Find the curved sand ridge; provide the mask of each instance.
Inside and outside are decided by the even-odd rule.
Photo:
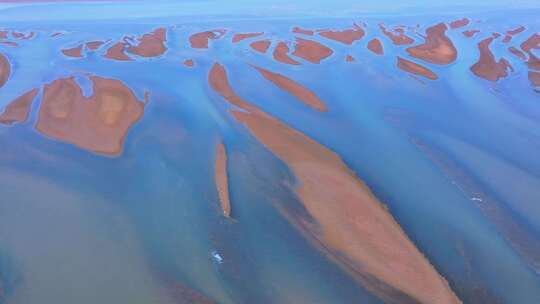
[[[165,53],[167,49],[165,45],[166,39],[166,28],[158,28],[152,32],[143,35],[142,37],[138,38],[138,45],[128,47],[127,52],[138,55],[144,57],[154,57],[159,56]]]
[[[293,55],[304,59],[312,63],[319,64],[323,59],[327,58],[333,54],[333,50],[315,41],[296,37],[295,49],[292,54]]]
[[[294,214],[286,214],[291,221],[321,250],[342,267],[350,272],[368,288],[390,303],[430,303],[447,304],[460,302],[444,280],[416,248],[392,217],[370,191],[347,167],[338,155],[299,132],[289,127],[280,121],[241,99],[230,87],[225,69],[220,64],[214,64],[209,74],[208,80],[211,88],[225,99],[244,111],[232,110],[233,117],[245,126],[254,136],[280,159],[287,164],[298,180],[296,193],[315,223],[308,219],[302,218]]]
[[[364,30],[359,26],[355,24],[352,29],[340,30],[327,30],[319,31],[319,35],[326,38],[340,42],[344,44],[351,45],[356,41],[361,39],[365,34]]]
[[[220,204],[224,217],[230,217],[231,210],[231,206],[229,192],[229,187],[227,169],[227,155],[225,147],[223,143],[219,143],[216,148],[215,165],[215,181],[219,197]]]
[[[285,42],[279,42],[275,48],[274,47],[273,57],[276,61],[287,64],[294,65],[300,65],[300,63],[293,59],[288,55],[289,51],[289,48]]]
[[[432,63],[442,65],[451,63],[455,61],[457,57],[457,51],[452,42],[445,34],[447,27],[445,23],[440,23],[425,30],[427,35],[423,44],[406,49],[410,56]]]
[[[8,80],[11,73],[11,66],[8,60],[4,55],[0,53],[0,88],[4,86],[7,81]]]
[[[16,123],[20,123],[25,122],[28,118],[30,111],[31,105],[36,96],[38,92],[38,89],[32,89],[32,90],[24,94],[13,101],[5,108],[3,113],[0,114],[0,123],[10,125]]]
[[[224,35],[226,34],[226,30],[222,29],[215,29],[217,30],[213,30],[196,33],[190,36],[189,40],[192,48],[206,49],[209,45],[209,40],[215,40],[220,38]]]
[[[408,72],[425,77],[429,79],[434,80],[438,79],[438,76],[433,72],[429,69],[419,64],[400,57],[398,55],[397,60],[397,66],[401,69]]]
[[[404,29],[400,27],[397,27],[391,30],[388,30],[383,24],[379,24],[379,27],[381,31],[385,36],[391,40],[394,45],[408,45],[413,43],[414,39],[406,35]]]
[[[476,34],[480,32],[479,30],[467,30],[462,32],[467,38],[471,38],[472,37]]]
[[[41,133],[52,138],[72,144],[86,150],[105,155],[116,156],[122,153],[124,140],[129,128],[143,116],[144,104],[136,99],[133,93],[121,81],[96,77],[89,77],[93,84],[93,95],[87,98],[83,96],[80,88],[73,78],[59,79],[45,86],[37,121],[35,128]]]
[[[508,74],[507,70],[512,68],[510,64],[506,59],[502,58],[497,62],[493,54],[489,48],[489,44],[496,38],[493,36],[483,40],[478,43],[478,47],[480,52],[480,56],[478,62],[471,66],[470,70],[476,75],[487,80],[493,81],[497,81],[498,79],[506,77]]]
[[[316,95],[314,93],[298,83],[289,78],[277,73],[272,72],[268,70],[252,65],[262,76],[273,83],[280,88],[286,91],[301,101],[305,104],[316,110],[325,112],[329,110],[328,109],[323,101]]]

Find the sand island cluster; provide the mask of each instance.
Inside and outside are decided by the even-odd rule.
[[[362,44],[368,59],[390,58],[396,72],[432,81],[442,79],[436,72],[460,60],[459,52],[448,33],[455,30],[463,39],[476,45],[478,59],[468,68],[471,75],[490,82],[501,81],[517,70],[506,58],[497,56],[492,49],[496,44],[503,45],[508,54],[519,59],[526,71],[527,78],[533,87],[540,87],[540,59],[535,55],[540,46],[540,35],[536,33],[523,38],[526,28],[522,26],[508,29],[501,33],[485,33],[473,27],[478,25],[466,18],[429,25],[424,31],[417,26],[390,25],[382,23],[375,25],[376,35],[366,40],[367,24],[354,23],[347,27],[333,29],[290,26],[290,39],[264,31],[237,31],[231,28],[212,28],[191,33],[183,44],[193,52],[178,53],[178,68],[187,73],[204,69],[210,98],[218,96],[219,102],[230,106],[227,115],[288,168],[297,181],[292,190],[308,216],[300,215],[284,208],[278,208],[286,220],[326,257],[365,288],[387,303],[429,303],[452,304],[461,302],[446,280],[414,244],[399,224],[363,181],[358,178],[339,155],[322,144],[240,96],[231,84],[232,73],[214,57],[209,67],[203,55],[216,44],[249,52],[244,64],[270,85],[286,93],[305,110],[322,116],[332,114],[332,103],[323,100],[315,90],[293,76],[274,68],[277,64],[295,70],[307,65],[342,64],[348,67],[359,67],[364,59],[352,47]],[[103,156],[122,157],[128,135],[133,126],[143,119],[149,94],[142,101],[123,80],[99,75],[85,74],[93,93],[86,97],[75,76],[58,78],[27,90],[6,105],[0,115],[0,124],[7,126],[21,124],[34,129],[43,136]],[[92,57],[107,63],[122,65],[138,62],[158,60],[171,51],[172,28],[162,26],[137,35],[125,35],[120,38],[84,41],[64,42],[59,50],[63,60],[76,61]],[[228,145],[223,138],[215,144],[213,168],[217,208],[224,221],[234,220],[234,199],[230,190]],[[0,89],[10,85],[10,79],[17,70],[12,58],[3,52],[1,48],[21,48],[43,33],[2,30],[0,34]],[[174,292],[189,294],[194,302],[213,303],[196,292],[172,283]],[[64,32],[47,33],[48,39],[61,39],[71,34]],[[34,108],[36,120],[31,126],[27,123]],[[257,63],[249,62],[249,56],[259,56]],[[272,62],[269,66],[261,64],[263,58]]]

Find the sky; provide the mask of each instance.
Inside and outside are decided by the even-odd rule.
[[[91,0],[0,0],[0,10],[3,22],[20,21],[81,20],[115,19],[120,16],[126,18],[146,18],[170,16],[186,16],[209,15],[216,16],[239,15],[262,16],[274,15],[287,16],[315,16],[352,15],[362,13],[382,13],[386,14],[421,13],[444,13],[448,14],[482,10],[522,9],[527,8],[540,9],[540,0],[389,0],[234,0],[191,0],[187,1],[181,0]]]

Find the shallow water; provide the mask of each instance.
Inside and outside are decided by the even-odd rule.
[[[359,179],[365,182],[417,247],[463,303],[540,303],[540,223],[537,202],[540,198],[540,153],[539,94],[527,79],[527,66],[506,51],[540,30],[534,11],[516,11],[510,22],[504,12],[464,15],[474,21],[465,27],[446,31],[458,51],[457,61],[441,67],[406,56],[405,47],[395,46],[380,32],[377,24],[417,26],[417,33],[407,30],[407,34],[421,44],[423,31],[433,24],[455,20],[447,16],[370,16],[301,19],[273,18],[226,20],[184,20],[104,21],[97,23],[15,22],[3,25],[4,29],[37,33],[32,40],[3,39],[20,43],[19,47],[0,45],[0,51],[11,64],[12,72],[5,86],[0,89],[0,110],[31,88],[41,88],[27,121],[0,128],[0,303],[383,303],[388,300],[358,280],[310,240],[285,214],[309,215],[294,189],[299,182],[287,165],[229,114],[233,106],[212,90],[207,81],[210,68],[216,61],[226,67],[232,87],[238,96],[338,154]],[[103,155],[35,131],[45,85],[74,75],[85,97],[95,94],[88,76],[120,80],[142,102],[149,93],[142,118],[129,129],[120,155]],[[333,55],[316,65],[294,56],[302,65],[287,65],[271,59],[277,41],[293,41],[297,34],[290,32],[293,25],[309,29],[349,29],[354,21],[361,24],[367,34],[350,46],[315,35],[303,37],[331,47]],[[493,83],[473,75],[468,68],[478,60],[477,42],[496,31],[502,33],[519,25],[528,28],[505,46],[499,37],[490,47],[496,58],[506,57],[515,69],[505,78]],[[126,35],[138,37],[159,27],[167,28],[166,53],[148,59],[129,54],[133,60],[124,62],[103,58],[106,49]],[[285,75],[316,93],[330,111],[320,113],[265,79],[249,63]],[[215,145],[221,141],[226,147],[232,217],[223,217],[214,180]],[[397,54],[432,69],[440,78],[434,82],[396,68]],[[188,39],[192,33],[223,28],[229,31],[222,39],[211,40],[209,49],[191,49]],[[67,58],[60,51],[93,40],[109,41],[95,52],[83,51],[84,58]],[[265,55],[250,50],[249,42],[269,38],[274,42]],[[376,56],[366,49],[367,42],[376,36],[383,42],[384,56]],[[265,35],[231,44],[232,34],[263,31]],[[482,32],[468,39],[461,31],[476,28]],[[190,69],[181,62],[192,58],[196,65]],[[344,60],[350,53],[356,60],[350,63]]]

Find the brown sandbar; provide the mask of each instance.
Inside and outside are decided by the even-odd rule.
[[[337,41],[348,45],[352,45],[355,41],[359,40],[364,36],[365,32],[360,26],[354,25],[353,29],[339,30],[329,30],[319,31],[319,35],[329,39]]]
[[[510,64],[506,59],[502,58],[497,62],[494,56],[489,47],[490,43],[496,38],[493,36],[483,40],[478,43],[478,48],[480,52],[479,60],[469,69],[477,76],[490,81],[497,81],[498,79],[506,77],[508,74],[507,70],[512,68]]]
[[[106,54],[103,56],[109,59],[117,60],[122,61],[131,61],[132,59],[124,53],[128,45],[126,42],[117,42],[107,49]]]
[[[215,167],[215,181],[219,197],[221,207],[224,217],[230,217],[231,212],[231,208],[229,192],[229,187],[227,169],[227,155],[225,147],[223,143],[219,143],[216,148]]]
[[[28,118],[33,100],[34,100],[38,92],[38,89],[34,89],[19,97],[7,105],[3,113],[0,114],[0,123],[3,124],[10,125],[16,123],[20,123],[25,122]]]
[[[455,61],[457,57],[457,51],[452,42],[445,34],[447,27],[445,23],[440,23],[431,27],[426,30],[427,35],[423,44],[407,48],[406,50],[410,56],[432,63],[442,65],[451,63]]]
[[[215,40],[221,38],[226,32],[226,30],[222,29],[215,29],[217,30],[213,30],[196,33],[190,36],[189,40],[192,48],[204,49],[208,48],[209,44],[209,40]]]
[[[381,42],[378,38],[374,38],[368,42],[367,47],[370,51],[378,55],[383,55],[384,53],[383,47]]]
[[[194,65],[195,64],[193,59],[188,59],[184,60],[183,64],[188,67],[193,67]]]
[[[456,20],[451,22],[450,24],[450,28],[453,29],[454,29],[466,26],[467,25],[471,22],[470,21],[468,18],[461,18],[463,19]]]
[[[406,35],[404,29],[401,27],[396,27],[391,30],[388,30],[383,24],[379,24],[379,27],[381,31],[385,36],[391,40],[394,45],[408,45],[413,43],[414,39]]]
[[[289,48],[285,42],[279,42],[275,48],[273,53],[273,57],[276,61],[287,64],[294,65],[300,65],[300,63],[291,58],[288,54],[289,52]]]
[[[333,54],[333,50],[325,46],[318,42],[311,40],[296,37],[295,49],[292,54],[293,55],[304,59],[310,62],[315,64],[319,64],[323,59],[327,58]]]
[[[479,30],[467,30],[462,32],[467,38],[471,38],[472,37],[476,34],[480,32]]]
[[[251,38],[259,36],[265,34],[262,32],[256,32],[252,33],[245,33],[235,34],[232,39],[232,42],[235,43],[242,41],[242,40]]]
[[[313,36],[315,32],[312,30],[305,29],[295,26],[294,28],[293,26],[292,32],[294,33],[306,35]]]
[[[533,71],[529,71],[528,74],[528,78],[530,82],[533,86],[540,87],[540,72]]]
[[[250,43],[250,47],[256,51],[262,53],[266,53],[269,48],[271,44],[271,41],[269,40],[260,40],[258,41],[257,41]]]
[[[144,57],[155,57],[159,56],[163,54],[167,51],[167,47],[165,46],[166,38],[166,28],[158,28],[152,32],[144,34],[142,37],[138,38],[138,45],[134,46],[130,46],[127,48],[127,52],[138,55]]]
[[[438,79],[438,76],[433,72],[429,69],[419,64],[406,59],[402,58],[398,56],[397,59],[397,66],[401,69],[410,73],[411,73],[425,77],[429,79],[434,80]]]
[[[11,66],[8,60],[4,55],[0,53],[0,88],[3,87],[9,78],[11,73]]]
[[[75,47],[61,50],[64,55],[68,57],[77,58],[81,58],[83,57],[82,52],[83,46],[82,44]]]
[[[208,80],[211,88],[229,102],[243,110],[232,110],[233,117],[247,128],[255,138],[288,166],[298,181],[295,191],[299,199],[309,214],[310,218],[288,211],[284,206],[280,211],[320,250],[341,267],[346,270],[365,286],[384,300],[391,302],[454,304],[461,303],[446,282],[413,244],[399,225],[371,192],[367,186],[355,176],[338,155],[312,139],[292,128],[239,97],[230,86],[225,69],[216,62],[209,73]]]
[[[83,97],[81,89],[73,78],[59,79],[45,86],[37,121],[35,128],[38,132],[52,138],[75,145],[82,149],[110,156],[117,156],[122,153],[124,140],[130,128],[143,116],[144,104],[137,99],[131,90],[120,81],[93,76],[89,78],[93,85],[93,95],[89,97]]]
[[[273,83],[280,88],[286,91],[308,106],[319,111],[325,112],[329,110],[328,109],[323,101],[315,94],[310,90],[293,80],[287,77],[277,73],[252,65],[262,76]]]

